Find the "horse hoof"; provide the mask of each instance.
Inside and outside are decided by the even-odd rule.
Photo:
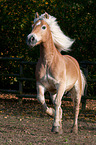
[[[71,131],[71,133],[78,134],[78,129],[74,127],[73,127]]]
[[[55,133],[59,133],[59,131],[60,127],[58,126],[53,126],[51,131]]]
[[[63,134],[63,129],[60,129],[59,134]]]
[[[55,133],[57,133],[62,134],[63,132],[63,130],[59,128],[61,127],[59,126],[53,126],[51,131]]]

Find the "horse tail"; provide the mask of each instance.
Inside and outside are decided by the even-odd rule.
[[[84,91],[86,84],[86,80],[85,76],[82,71],[83,70],[80,70],[81,74],[82,87],[82,90],[81,95],[83,96],[84,95]]]

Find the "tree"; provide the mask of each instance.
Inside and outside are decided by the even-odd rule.
[[[95,38],[96,27],[95,26],[95,20],[96,14],[95,12],[96,8],[95,1],[93,0],[83,0],[85,1],[80,0],[76,1],[77,0],[70,0],[67,2],[63,0],[62,1],[58,0],[38,0],[40,1],[32,0],[19,0],[14,1],[8,0],[1,0],[0,3],[1,9],[0,7],[1,15],[0,21],[1,23],[0,46],[0,55],[6,57],[4,56],[13,57],[20,57],[20,58],[24,57],[25,60],[28,60],[37,61],[39,56],[39,46],[36,48],[29,49],[27,45],[26,44],[26,39],[27,35],[31,32],[31,26],[33,22],[36,10],[37,11],[38,11],[40,15],[46,11],[51,15],[55,16],[63,32],[70,37],[76,40],[72,47],[72,51],[67,54],[74,56],[78,61],[85,60],[87,60],[96,61],[96,57]],[[65,52],[62,54],[66,54]],[[92,69],[90,69],[91,73]]]

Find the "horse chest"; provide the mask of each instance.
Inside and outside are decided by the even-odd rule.
[[[44,86],[46,89],[50,91],[51,90],[56,90],[58,83],[59,82],[48,73],[46,73],[42,78],[40,81]]]

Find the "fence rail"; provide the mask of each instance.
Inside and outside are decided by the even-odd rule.
[[[23,69],[24,65],[32,65],[30,66],[36,65],[36,62],[32,62],[24,61],[23,58],[14,58],[4,57],[0,57],[0,61],[10,61],[14,62],[13,61],[18,63],[19,65],[19,74],[7,74],[1,73],[0,76],[11,77],[16,77],[16,78],[19,83],[19,88],[18,90],[14,90],[0,89],[0,93],[9,93],[16,94],[17,97],[21,100],[23,98],[36,98],[36,95],[31,94],[27,94],[23,93],[23,81],[29,81],[34,82],[35,80],[34,78],[30,77],[24,77]],[[81,61],[83,62],[80,62],[80,65],[83,69],[84,73],[86,77],[87,78],[88,78],[88,66],[91,65],[96,65],[96,62],[85,61]],[[96,96],[88,97],[87,94],[87,86],[85,90],[84,97],[83,95],[81,102],[82,100],[82,109],[85,109],[86,105],[86,100],[89,99],[95,99],[96,101]],[[87,81],[90,82],[96,82],[96,79],[87,79]],[[71,101],[71,98],[63,97],[63,100]],[[47,95],[46,98],[49,98]]]

